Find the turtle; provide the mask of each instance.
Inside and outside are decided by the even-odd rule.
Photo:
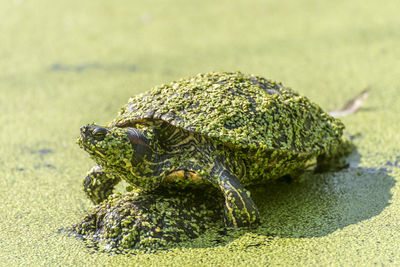
[[[83,187],[87,196],[95,204],[102,202],[111,194],[115,185],[124,179],[129,185],[128,190],[134,188],[147,192],[151,192],[160,186],[172,184],[184,187],[208,183],[219,189],[224,199],[224,220],[227,227],[237,228],[258,226],[260,222],[260,215],[248,189],[252,186],[261,186],[272,180],[287,176],[296,177],[303,173],[311,162],[330,162],[349,151],[350,141],[343,137],[344,126],[342,122],[326,113],[318,105],[281,83],[256,75],[237,72],[216,72],[202,73],[153,88],[148,91],[133,97],[121,109],[115,119],[104,126],[89,124],[82,126],[77,143],[86,151],[97,164],[88,173],[83,182]]]

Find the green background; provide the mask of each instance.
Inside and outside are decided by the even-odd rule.
[[[400,2],[396,0],[374,1],[349,0],[327,1],[308,0],[290,1],[193,1],[183,0],[165,1],[77,1],[13,0],[0,3],[0,163],[0,265],[61,265],[234,265],[310,265],[400,265],[400,50]],[[276,183],[255,192],[255,200],[260,209],[263,225],[251,233],[244,233],[220,243],[212,241],[213,237],[201,238],[176,249],[133,255],[110,255],[86,249],[81,241],[58,232],[80,220],[91,205],[81,190],[82,177],[94,162],[74,143],[81,125],[93,122],[103,124],[111,120],[128,98],[153,86],[198,73],[218,70],[253,73],[277,80],[307,96],[327,110],[337,108],[367,86],[372,91],[363,109],[358,113],[343,119],[349,134],[360,134],[355,140],[358,149],[350,156],[351,168],[339,172],[316,175],[295,183]]]

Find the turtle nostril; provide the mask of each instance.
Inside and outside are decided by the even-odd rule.
[[[90,134],[88,135],[92,134],[93,128],[88,125],[84,126],[83,125],[80,129],[80,134],[82,138],[89,136],[87,135]]]
[[[81,137],[84,137],[87,130],[87,127],[86,126],[82,126],[80,129],[80,133]]]

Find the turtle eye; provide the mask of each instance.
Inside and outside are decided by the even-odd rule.
[[[96,127],[92,132],[92,134],[94,138],[94,139],[99,140],[103,140],[107,132],[107,129],[102,127]]]

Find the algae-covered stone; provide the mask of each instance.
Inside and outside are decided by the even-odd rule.
[[[126,249],[138,249],[153,250],[159,248],[165,248],[178,242],[197,237],[209,227],[214,226],[221,226],[223,205],[218,195],[210,193],[206,194],[201,190],[183,190],[179,191],[168,188],[160,188],[150,194],[129,193],[123,196],[119,194],[111,195],[108,199],[88,213],[83,220],[72,228],[72,232],[86,240],[87,244],[105,251],[122,252]]]
[[[114,186],[123,179],[133,186],[149,193],[163,184],[178,184],[183,188],[188,185],[210,183],[220,190],[225,199],[225,222],[227,226],[235,227],[256,226],[259,222],[259,214],[257,208],[245,186],[263,184],[269,180],[287,175],[296,176],[304,170],[311,159],[326,163],[331,163],[351,150],[351,144],[342,138],[343,124],[323,111],[320,107],[282,84],[254,75],[249,75],[238,72],[213,72],[198,75],[153,88],[149,91],[130,99],[116,118],[105,127],[90,125],[81,127],[81,136],[78,141],[79,145],[88,152],[98,165],[89,172],[84,181],[84,189],[90,199],[95,203],[100,203],[111,193]]]

